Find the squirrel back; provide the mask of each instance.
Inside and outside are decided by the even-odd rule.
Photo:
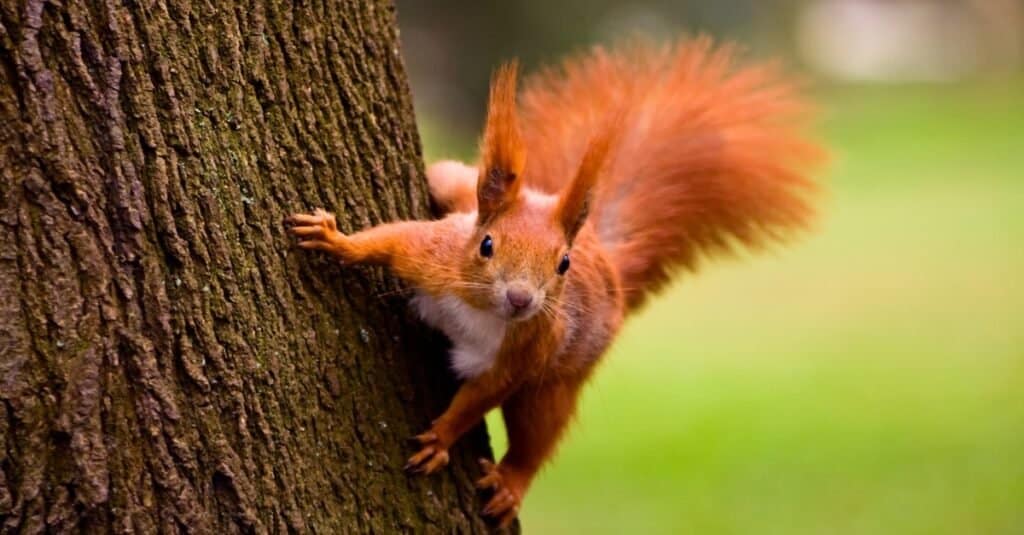
[[[709,38],[699,38],[661,47],[642,43],[610,51],[600,48],[529,77],[519,101],[523,138],[528,156],[523,174],[527,186],[554,194],[563,189],[573,177],[592,139],[613,139],[594,193],[589,219],[619,273],[628,308],[633,310],[666,284],[676,269],[695,270],[702,257],[732,252],[739,246],[758,249],[807,226],[813,215],[811,197],[817,187],[807,174],[821,158],[821,150],[801,134],[809,109],[796,92],[795,84],[770,65],[737,66],[732,46],[714,47]]]

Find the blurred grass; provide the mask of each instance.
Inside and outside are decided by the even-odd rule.
[[[775,254],[715,263],[697,277],[687,277],[630,322],[584,396],[579,419],[556,460],[534,484],[521,515],[525,531],[535,533],[1024,533],[1024,207],[1024,82],[962,86],[837,88],[822,90],[824,136],[833,152],[825,216],[816,234]],[[498,414],[488,418],[499,451],[505,447]]]

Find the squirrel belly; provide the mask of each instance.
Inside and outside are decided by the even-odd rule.
[[[490,312],[473,307],[454,295],[433,296],[421,291],[410,302],[424,322],[433,327],[442,331],[453,343],[449,354],[451,369],[462,379],[474,378],[488,370],[493,366],[497,353],[505,334],[507,324],[505,320]]]

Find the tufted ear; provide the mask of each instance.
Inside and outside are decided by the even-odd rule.
[[[621,114],[608,121],[589,142],[577,172],[571,183],[561,193],[555,213],[555,217],[565,234],[567,243],[571,244],[586,220],[596,185],[605,168],[613,145],[616,141],[621,130],[622,118]]]
[[[505,209],[517,197],[522,180],[521,175],[525,164],[526,152],[519,128],[516,107],[516,92],[517,62],[513,61],[502,66],[494,73],[491,85],[487,118],[481,145],[482,158],[477,187],[479,222],[483,224]]]

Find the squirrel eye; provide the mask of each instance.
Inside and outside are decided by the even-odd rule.
[[[570,267],[570,261],[568,253],[565,253],[557,267],[557,273],[560,275],[564,275]]]
[[[490,235],[486,235],[482,241],[480,245],[480,254],[482,257],[489,258],[493,256],[493,241]]]

